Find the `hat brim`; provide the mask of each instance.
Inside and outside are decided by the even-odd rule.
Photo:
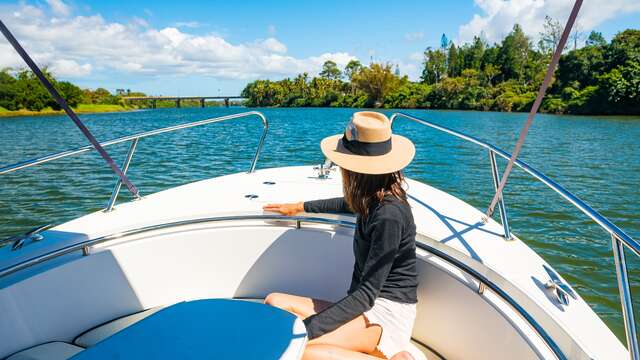
[[[398,171],[406,167],[412,160],[415,154],[415,148],[413,143],[408,139],[399,135],[392,135],[391,142],[391,146],[392,150],[386,154],[375,156],[367,156],[354,154],[344,148],[340,140],[344,136],[341,134],[330,136],[322,140],[321,145],[321,149],[324,155],[334,163],[345,169],[360,173],[369,174],[384,174]]]

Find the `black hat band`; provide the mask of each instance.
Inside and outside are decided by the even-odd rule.
[[[377,142],[371,143],[367,142],[363,142],[356,140],[348,140],[345,134],[340,141],[345,149],[352,153],[357,155],[368,156],[377,156],[384,155],[390,152],[392,148],[392,140],[390,137],[388,140],[381,142]]]

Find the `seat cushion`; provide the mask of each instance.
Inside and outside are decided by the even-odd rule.
[[[21,351],[10,356],[5,360],[65,360],[70,358],[84,349],[74,345],[63,342],[51,342],[32,347]]]
[[[86,348],[91,347],[110,336],[139,321],[162,309],[164,307],[157,307],[149,309],[131,315],[125,316],[88,330],[80,335],[74,340],[74,344]],[[243,298],[239,300],[254,302],[263,302],[264,299]]]
[[[91,347],[110,336],[135,323],[145,318],[162,309],[164,307],[156,307],[130,315],[122,317],[99,326],[85,332],[76,338],[74,342],[75,344],[86,348]]]
[[[411,347],[407,351],[412,354],[415,360],[445,360],[441,356],[429,348],[422,344],[412,339],[411,342]]]

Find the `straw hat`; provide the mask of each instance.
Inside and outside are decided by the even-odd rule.
[[[355,112],[344,133],[328,137],[322,140],[321,147],[323,154],[334,163],[341,167],[355,172],[367,174],[382,174],[391,173],[402,169],[410,163],[415,154],[415,147],[410,140],[402,136],[392,134],[390,121],[384,114],[370,111]]]

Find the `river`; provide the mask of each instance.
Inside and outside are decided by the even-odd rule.
[[[559,116],[542,114],[536,118],[522,151],[521,158],[581,198],[636,239],[640,239],[640,117]],[[537,252],[567,279],[622,340],[624,337],[610,239],[606,233],[552,191],[517,168],[511,177],[504,194],[512,231]],[[60,160],[0,177],[0,239],[46,223],[58,223],[105,207],[115,180],[113,175],[97,154],[93,153]],[[242,120],[217,124],[141,140],[129,171],[130,178],[144,195],[181,184],[248,169],[261,129],[258,120]],[[474,145],[407,121],[399,120],[393,130],[412,139],[418,148],[416,158],[406,171],[407,175],[448,192],[484,210],[493,196],[488,153]],[[324,136],[341,132],[353,109],[325,108],[260,109],[270,120],[270,130],[258,168],[319,163],[323,160],[318,143]],[[0,119],[0,166],[86,144],[86,140],[68,118],[61,116],[40,116]],[[248,110],[243,108],[181,108],[118,113],[81,115],[88,127],[101,141],[141,131]],[[407,112],[483,139],[511,152],[527,114],[507,113],[415,110]],[[640,261],[627,252],[637,309],[640,304]],[[106,148],[119,164],[126,154],[128,143]],[[498,160],[502,170],[506,161]]]

